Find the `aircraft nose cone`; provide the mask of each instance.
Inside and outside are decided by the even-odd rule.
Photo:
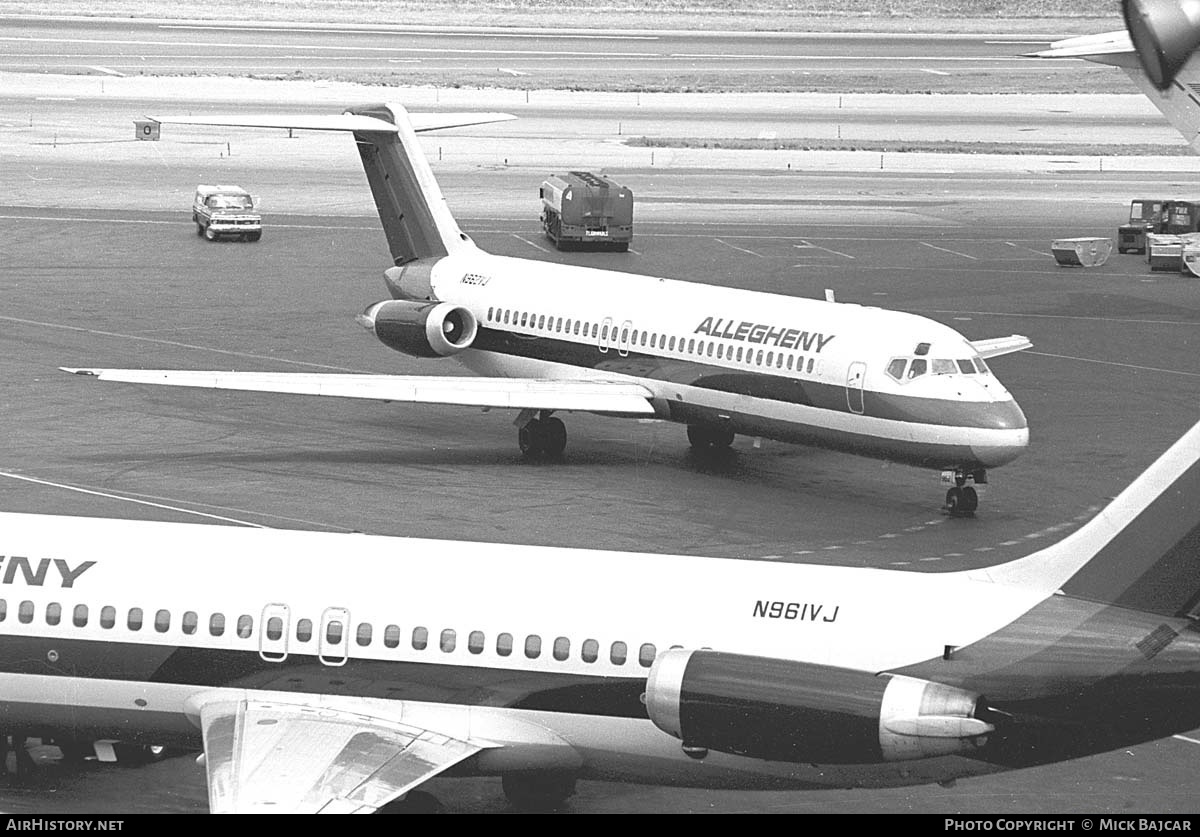
[[[1013,461],[1028,447],[1029,435],[1027,420],[1019,405],[1013,399],[1002,402],[994,402],[987,408],[985,425],[991,431],[986,441],[981,441],[971,446],[974,456],[986,467],[996,467]]]

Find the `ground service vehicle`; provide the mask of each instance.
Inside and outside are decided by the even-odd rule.
[[[192,212],[192,217],[197,229],[197,235],[201,235],[211,242],[223,237],[234,237],[250,241],[258,241],[262,234],[261,217],[256,208],[259,200],[240,187],[232,185],[199,185],[196,190]]]
[[[1136,199],[1131,202],[1130,208],[1129,221],[1118,228],[1118,253],[1132,252],[1142,254],[1146,252],[1146,233],[1160,233],[1165,219],[1164,208],[1167,201],[1150,199]]]
[[[1200,231],[1200,202],[1177,200],[1171,200],[1164,203],[1164,227],[1162,232],[1172,235],[1180,235]]]
[[[542,221],[545,234],[560,249],[570,246],[595,246],[623,251],[628,249],[632,236],[633,210],[633,192],[604,176],[580,171],[573,171],[562,175],[554,175],[544,181],[539,191],[542,203]]]

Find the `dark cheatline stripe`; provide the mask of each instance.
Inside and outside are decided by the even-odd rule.
[[[1158,496],[1063,586],[1065,594],[1168,616],[1189,616],[1200,604],[1200,462],[1194,462],[1176,481]]]
[[[640,698],[645,689],[647,669],[630,664],[630,677],[611,678],[566,672],[518,670],[415,662],[350,659],[340,666],[325,665],[312,655],[293,654],[282,662],[267,662],[255,651],[177,647],[112,642],[101,646],[92,641],[7,636],[0,645],[0,672],[211,687],[261,689],[479,705],[645,719],[647,715]],[[46,660],[46,647],[53,647],[59,656],[53,665]]]
[[[733,369],[684,358],[669,358],[632,350],[623,357],[614,347],[602,353],[595,343],[581,343],[550,337],[518,334],[481,325],[472,349],[663,381],[847,414],[851,413],[845,386],[800,379],[759,369]],[[943,426],[995,429],[1017,429],[1025,427],[1025,418],[1016,403],[971,403],[884,394],[866,390],[864,394],[865,415],[875,418]]]

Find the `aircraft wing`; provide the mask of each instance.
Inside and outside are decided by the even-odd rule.
[[[248,127],[330,131],[364,131],[398,133],[397,125],[382,119],[359,114],[295,114],[291,115],[246,113],[242,114],[179,115],[146,116],[150,120],[161,123],[239,127]],[[513,120],[515,115],[493,112],[462,112],[458,113],[408,113],[414,132],[421,132]]]
[[[502,378],[368,375],[364,374],[284,373],[161,370],[61,368],[66,372],[111,381],[157,385],[325,396],[390,401],[500,408],[597,412],[653,416],[652,392],[641,385],[620,382]]]
[[[240,699],[221,697],[199,704],[199,719],[203,737],[211,813],[371,813],[429,779],[493,743],[467,740],[400,721],[402,702],[390,709],[381,702],[324,697],[315,704],[272,700],[247,696]]]
[[[1032,347],[1032,342],[1026,337],[1022,335],[1013,335],[1006,337],[970,341],[972,346],[982,358],[988,358],[1024,350]]]

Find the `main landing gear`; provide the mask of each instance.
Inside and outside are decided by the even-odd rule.
[[[555,459],[562,457],[566,445],[567,437],[565,425],[559,418],[551,416],[548,412],[544,412],[538,417],[529,417],[524,414],[518,419],[518,441],[522,454],[527,458],[536,459],[540,458]]]
[[[688,425],[687,432],[689,442],[692,448],[700,451],[725,449],[730,447],[734,441],[735,435],[732,429],[726,427],[707,425]]]
[[[979,495],[975,485],[985,485],[987,481],[986,469],[979,469],[975,471],[969,471],[960,470],[943,472],[943,482],[950,482],[954,483],[947,491],[945,501],[945,510],[952,516],[971,516],[977,510],[979,502]]]

